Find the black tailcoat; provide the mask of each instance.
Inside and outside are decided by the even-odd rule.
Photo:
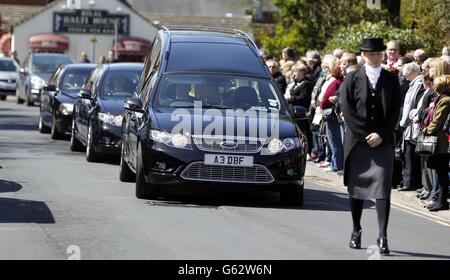
[[[376,86],[377,92],[381,93],[381,103],[376,105],[371,103],[369,82],[364,67],[359,70],[348,74],[340,88],[342,110],[347,128],[344,143],[344,184],[347,185],[348,175],[347,160],[353,149],[358,142],[366,142],[365,137],[374,132],[380,135],[384,142],[391,143],[394,148],[394,129],[395,125],[398,120],[401,106],[401,95],[398,77],[386,70],[382,69]]]

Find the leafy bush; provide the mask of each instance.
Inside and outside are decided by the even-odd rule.
[[[324,50],[325,53],[332,52],[333,50],[338,48],[353,51],[351,52],[359,53],[362,39],[372,37],[379,37],[384,38],[386,44],[390,40],[395,40],[400,43],[401,47],[402,53],[419,48],[422,48],[426,46],[423,40],[416,35],[412,29],[400,29],[391,27],[384,21],[374,23],[363,21],[360,23],[346,27],[342,27],[337,30],[331,40],[329,40]]]
[[[417,33],[425,42],[425,50],[428,51],[431,56],[440,56],[442,47],[450,45],[450,15],[449,17],[450,4],[450,0],[415,0],[413,5],[414,9],[413,22],[417,23]]]
[[[331,38],[335,31],[340,26],[346,26],[358,23],[363,19],[368,18],[375,21],[378,21],[387,17],[387,12],[385,8],[379,9],[368,9],[366,0],[362,1],[348,0],[317,0],[313,1],[309,0],[272,0],[272,2],[278,9],[276,15],[277,22],[275,29],[270,32],[256,34],[258,38],[264,46],[267,49],[274,55],[278,57],[282,49],[286,47],[292,47],[299,55],[304,55],[307,50],[311,49],[322,50]]]

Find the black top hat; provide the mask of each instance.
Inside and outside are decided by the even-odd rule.
[[[370,52],[377,52],[386,50],[386,45],[384,45],[383,38],[366,38],[368,39],[363,39],[362,44],[361,51]]]

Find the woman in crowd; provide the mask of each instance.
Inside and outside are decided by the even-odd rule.
[[[349,73],[359,70],[361,66],[358,64],[357,57],[354,53],[353,53],[348,52],[344,53],[340,60],[340,67],[342,74],[344,77]]]
[[[431,109],[432,115],[432,121],[424,130],[424,135],[432,135],[438,137],[438,151],[437,155],[432,156],[429,158],[427,163],[429,167],[436,171],[439,188],[439,193],[437,201],[431,204],[427,207],[429,211],[449,210],[449,204],[447,200],[448,196],[448,187],[449,183],[448,170],[449,158],[448,149],[449,147],[447,134],[448,130],[446,123],[450,112],[450,75],[443,75],[437,77],[434,81],[434,89],[437,95],[433,101],[436,105]]]
[[[318,130],[312,132],[317,133],[318,144],[319,152],[318,150],[319,158],[326,161],[319,164],[319,167],[326,168],[330,166],[331,162],[331,155],[326,152],[327,147],[326,136],[325,137],[326,132],[320,127],[324,126],[323,119],[322,111],[319,106],[322,101],[328,86],[336,79],[331,75],[331,71],[338,62],[337,58],[332,55],[325,55],[322,61],[322,70],[325,74],[325,79],[321,87],[318,95],[317,100],[312,100],[310,104],[316,108],[314,116],[312,122],[313,126]],[[327,153],[326,159],[322,157],[326,156]]]
[[[403,75],[410,81],[410,85],[405,97],[402,110],[401,111],[400,126],[403,131],[403,145],[404,157],[403,180],[403,186],[396,189],[399,191],[403,191],[416,190],[421,188],[421,170],[420,157],[415,152],[415,143],[412,138],[412,122],[409,116],[412,109],[416,108],[419,101],[425,91],[422,84],[423,80],[420,67],[414,62],[403,65]]]
[[[429,84],[431,79],[429,73],[430,65],[433,59],[429,57],[422,65],[423,86],[424,90],[425,90],[416,107],[410,111],[409,117],[412,121],[412,129],[414,134],[423,129],[423,125],[419,119],[419,113],[424,105],[423,111],[428,107],[431,101],[430,96],[434,96],[434,92]],[[427,163],[428,156],[421,156],[421,174],[422,180],[421,180],[423,188],[417,190],[416,198],[417,197],[423,200],[428,198],[430,194],[433,187],[433,170],[427,167]]]
[[[331,147],[332,157],[331,166],[327,168],[327,171],[332,172],[342,172],[343,168],[343,144],[341,132],[340,127],[340,120],[335,108],[338,100],[337,92],[339,88],[343,81],[343,77],[340,66],[337,62],[333,67],[331,71],[331,75],[334,79],[327,88],[320,104],[320,108],[323,112],[329,109],[330,113],[324,118],[326,125],[326,130],[327,140]]]
[[[311,102],[312,84],[308,76],[309,69],[306,64],[305,64],[300,61],[296,63],[292,69],[293,79],[294,84],[290,91],[289,97],[287,100],[290,106],[301,106],[308,109]],[[297,123],[307,139],[308,145],[308,160],[311,160],[312,144],[312,134],[309,120],[308,119],[304,120],[301,120]]]
[[[422,126],[427,126],[431,120],[430,111],[435,105],[434,100],[438,94],[433,90],[433,82],[436,77],[443,75],[449,75],[450,73],[449,64],[445,61],[441,59],[437,58],[433,58],[429,63],[429,74],[425,76],[424,83],[424,88],[426,89],[426,93],[424,95],[422,103],[418,110],[417,114],[413,118],[414,122],[418,123]],[[419,198],[425,199],[429,196],[430,200],[426,202],[425,206],[428,207],[432,205],[437,201],[439,193],[439,188],[437,175],[436,171],[432,169],[431,172],[432,179],[431,180],[431,191],[426,189],[418,190],[419,194]],[[428,195],[427,191],[430,192]]]

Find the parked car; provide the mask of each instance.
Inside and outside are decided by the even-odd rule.
[[[70,146],[72,151],[79,151],[86,147],[86,159],[90,162],[101,161],[103,154],[120,154],[121,147],[122,125],[122,120],[124,112],[123,104],[125,100],[135,95],[135,91],[138,84],[143,67],[143,63],[117,63],[115,64],[106,64],[98,66],[91,74],[84,85],[82,90],[78,94],[73,111],[73,121]]]
[[[40,100],[40,94],[41,90],[55,71],[59,65],[71,64],[72,62],[71,58],[66,54],[52,53],[30,53],[24,61],[20,71],[16,94],[17,98],[17,103],[21,104],[26,101],[27,106],[32,106],[34,102]]]
[[[96,65],[94,64],[69,64],[65,65],[59,66],[42,90],[40,96],[40,108],[39,129],[41,133],[51,133],[51,139],[61,139],[67,132],[71,133],[73,106],[77,95],[90,73],[95,69]]]
[[[293,118],[303,119],[307,117],[307,108],[296,107],[290,112],[282,93],[278,90],[256,46],[246,34],[240,31],[221,32],[188,30],[169,30],[164,28],[156,35],[151,53],[146,62],[137,93],[139,97],[131,98],[125,102],[126,113],[123,120],[122,147],[120,165],[120,180],[125,181],[136,181],[136,197],[147,199],[159,199],[161,188],[170,186],[211,185],[255,187],[259,190],[268,190],[280,192],[281,202],[291,205],[302,205],[303,201],[306,154],[306,140]],[[252,131],[257,127],[267,128],[267,136],[259,131],[257,137],[252,137]],[[227,130],[208,130],[209,125],[217,122]],[[280,121],[277,129],[267,122],[276,118]],[[230,117],[226,115],[230,111],[235,113]],[[228,130],[229,123],[236,128]],[[186,121],[180,128],[180,120]],[[242,116],[237,112],[246,112]]]
[[[6,100],[8,95],[15,95],[16,89],[16,83],[18,78],[18,74],[20,67],[14,59],[4,57],[0,57],[0,100]]]

